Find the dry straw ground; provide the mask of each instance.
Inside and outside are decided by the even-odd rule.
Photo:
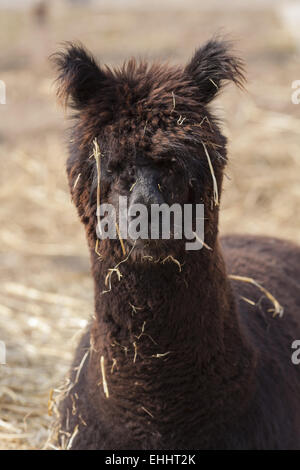
[[[157,2],[134,2],[130,7],[123,0],[116,9],[102,2],[102,8],[90,9],[79,7],[71,8],[58,1],[52,1],[44,24],[39,24],[32,11],[0,11],[0,78],[7,84],[7,104],[0,106],[0,329],[0,339],[7,343],[7,366],[0,366],[0,448],[38,449],[42,447],[46,439],[49,420],[47,405],[50,389],[58,387],[69,365],[76,339],[93,308],[92,285],[84,236],[69,198],[64,170],[65,152],[63,112],[56,106],[52,86],[53,72],[46,59],[62,40],[80,39],[104,62],[114,64],[131,55],[165,59],[183,63],[192,53],[195,47],[220,28],[237,39],[237,48],[248,63],[248,94],[229,89],[218,102],[219,113],[225,117],[224,124],[229,139],[230,160],[222,203],[221,232],[250,232],[281,236],[300,242],[300,107],[291,103],[291,82],[300,78],[299,43],[278,9],[278,2],[211,1],[204,9],[199,1],[177,2],[164,1]]]

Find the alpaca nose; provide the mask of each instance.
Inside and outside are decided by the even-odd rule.
[[[131,193],[129,203],[129,207],[135,204],[140,204],[144,205],[148,208],[153,204],[162,204],[165,202],[161,192],[160,192],[156,177],[152,174],[145,171],[143,172],[139,172],[136,182],[133,187]]]
[[[155,175],[149,174],[145,175],[140,173],[136,182],[136,183],[132,189],[130,196],[128,208],[128,220],[130,224],[136,217],[138,214],[139,222],[139,228],[140,238],[145,239],[149,239],[153,229],[160,234],[161,229],[160,225],[161,221],[152,220],[152,216],[151,205],[156,204],[160,205],[165,202],[156,180]]]

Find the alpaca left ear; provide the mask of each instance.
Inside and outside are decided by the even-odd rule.
[[[60,102],[65,105],[69,105],[75,109],[80,110],[90,105],[91,102],[97,100],[107,100],[108,97],[114,84],[111,76],[97,64],[92,55],[80,45],[69,43],[64,51],[53,54],[51,58],[58,72],[58,77],[56,81],[57,87],[57,95]]]
[[[186,74],[197,84],[200,94],[201,101],[205,104],[209,103],[216,95],[220,90],[226,81],[233,81],[238,87],[242,88],[245,81],[244,70],[244,62],[240,59],[234,56],[231,52],[231,45],[228,41],[211,40],[196,51],[192,59],[185,69]]]

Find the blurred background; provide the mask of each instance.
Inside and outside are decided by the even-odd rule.
[[[185,63],[199,45],[217,32],[227,35],[236,41],[236,48],[247,63],[248,86],[246,94],[229,86],[216,103],[218,115],[223,118],[225,131],[229,139],[230,162],[227,169],[221,209],[221,233],[240,232],[273,235],[300,242],[300,106],[292,103],[292,82],[300,79],[300,7],[298,1],[270,0],[209,0],[154,0],[147,2],[140,0],[48,1],[0,0],[0,78],[6,85],[6,103],[0,105],[0,340],[5,341],[7,349],[7,365],[0,365],[0,449],[41,449],[47,438],[49,425],[48,402],[50,392],[59,386],[69,367],[73,350],[81,330],[93,310],[93,293],[85,238],[68,193],[65,171],[66,147],[64,130],[69,124],[56,103],[53,83],[55,76],[47,57],[59,48],[63,40],[81,40],[103,64],[116,65],[131,56]]]

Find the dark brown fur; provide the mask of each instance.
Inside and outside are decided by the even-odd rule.
[[[67,169],[72,197],[86,230],[95,286],[95,314],[78,347],[70,378],[73,384],[61,404],[58,442],[65,431],[70,436],[78,426],[78,432],[72,441],[71,449],[300,449],[300,371],[291,362],[291,342],[300,337],[299,307],[300,249],[290,243],[271,238],[249,237],[231,237],[218,241],[218,207],[214,205],[212,179],[203,145],[208,149],[220,191],[226,159],[226,140],[207,106],[226,81],[230,80],[241,86],[243,82],[243,64],[231,54],[227,43],[213,40],[197,51],[185,69],[156,64],[151,66],[131,60],[119,70],[102,69],[81,47],[72,45],[54,58],[59,69],[58,92],[61,99],[72,106],[76,112]],[[163,240],[134,250],[126,263],[120,264],[121,281],[112,273],[112,291],[103,294],[105,276],[123,257],[119,240],[104,240],[99,245],[103,260],[95,253],[96,235],[96,160],[89,158],[95,136],[101,148],[101,200],[115,204],[119,194],[134,198],[130,190],[141,168],[147,166],[161,186],[163,202],[205,203],[205,242],[213,249],[187,252],[180,240]],[[274,294],[285,310],[284,316],[273,318],[270,301],[253,285],[229,280],[226,273],[252,277]],[[109,399],[104,394],[100,357],[104,356]],[[182,269],[174,262],[153,262],[144,254],[160,261],[170,255],[181,263]],[[78,375],[78,367],[87,350],[89,353]],[[241,296],[257,302],[255,306],[248,304]],[[124,243],[129,253],[130,241]]]

